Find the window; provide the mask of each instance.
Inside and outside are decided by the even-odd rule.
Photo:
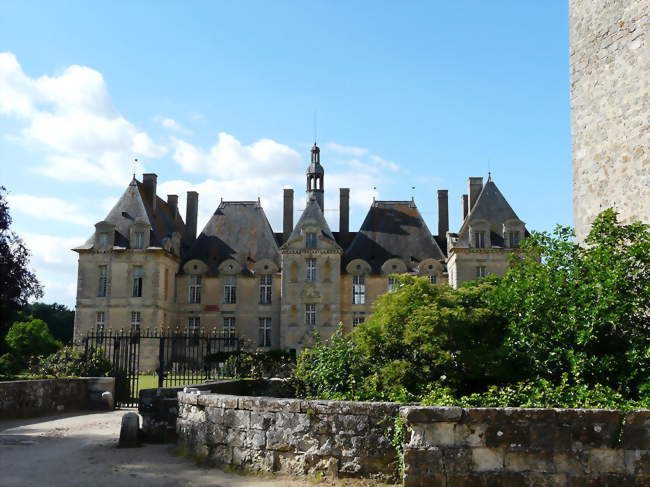
[[[517,248],[519,247],[520,239],[520,232],[518,231],[511,231],[513,232],[509,232],[509,238],[510,242],[509,243],[509,247],[513,248]]]
[[[396,290],[398,287],[398,282],[396,278],[394,277],[388,277],[388,291],[390,292]]]
[[[316,248],[317,246],[317,234],[313,232],[308,232],[310,233],[306,233],[306,247],[309,248]]]
[[[98,239],[98,247],[100,251],[104,251],[108,250],[108,233],[103,232],[99,234]]]
[[[353,319],[352,324],[353,328],[357,327],[357,326],[365,321],[365,313],[361,312],[354,312],[353,315]]]
[[[236,336],[236,324],[235,317],[228,316],[223,318],[223,334],[225,338],[231,339]],[[229,340],[226,342],[226,346],[234,346],[234,341]]]
[[[486,267],[484,266],[477,266],[476,269],[476,277],[478,278],[482,278],[487,276]]]
[[[200,330],[200,317],[192,316],[191,315],[188,319],[188,332],[191,333],[198,333]]]
[[[100,265],[99,270],[98,297],[107,297],[108,270],[108,266],[104,265]]]
[[[139,311],[132,311],[131,314],[131,331],[135,332],[139,332],[141,328],[141,312]]]
[[[259,319],[258,342],[259,347],[271,347],[271,317],[263,317]]]
[[[164,272],[164,282],[163,295],[163,299],[166,300],[168,299],[169,276],[169,269],[165,267]]]
[[[478,248],[485,248],[485,231],[477,231],[474,233],[475,239],[475,247]]]
[[[437,276],[433,275],[429,275],[428,278],[431,284],[436,284],[437,282]]]
[[[365,276],[361,275],[354,275],[352,279],[353,287],[352,304],[365,304]]]
[[[144,232],[134,232],[134,239],[133,248],[136,249],[143,249],[144,247]]]
[[[201,276],[193,275],[189,277],[189,304],[197,304],[201,302]]]
[[[317,281],[316,280],[316,270],[317,262],[315,258],[307,258],[306,261],[306,281],[311,282]]]
[[[224,283],[224,304],[236,304],[237,279],[236,276],[226,276]]]
[[[96,328],[97,332],[103,332],[105,328],[105,312],[103,311],[97,311],[96,314]]]
[[[316,304],[306,304],[305,307],[305,324],[308,326],[315,326],[316,324]]]
[[[142,297],[143,275],[143,266],[133,266],[132,283],[132,297]]]
[[[260,288],[260,304],[266,305],[271,304],[272,300],[272,286],[273,276],[270,274],[260,275],[260,282],[259,280]]]

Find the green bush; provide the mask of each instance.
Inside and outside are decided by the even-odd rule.
[[[24,322],[17,322],[12,325],[5,339],[6,344],[11,354],[15,357],[20,369],[26,367],[32,357],[50,355],[62,347],[62,343],[55,339],[51,334],[47,325],[44,321],[37,319]]]
[[[39,357],[32,359],[29,369],[30,373],[40,376],[67,377],[101,377],[110,376],[112,367],[110,361],[105,355],[103,350],[96,348],[89,349],[87,358],[82,351],[71,347],[65,347],[57,352],[47,357]]]
[[[295,356],[289,352],[277,350],[270,351],[240,352],[230,352],[218,358],[225,359],[221,372],[224,377],[243,378],[253,378],[255,379],[277,377],[285,378],[291,376],[295,363]]]

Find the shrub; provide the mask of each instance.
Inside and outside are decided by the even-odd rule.
[[[46,356],[51,354],[62,347],[62,343],[53,338],[45,322],[39,319],[35,319],[30,321],[14,323],[9,330],[5,340],[10,352],[16,359],[20,365],[21,369],[27,366],[31,357],[40,356]]]
[[[224,359],[222,370],[222,375],[226,377],[240,378],[256,378],[254,379],[276,377],[285,378],[291,376],[295,363],[295,356],[289,352],[277,350],[269,351],[241,352],[227,352],[227,354],[220,358]]]
[[[30,373],[40,376],[67,377],[99,377],[110,376],[112,368],[110,360],[104,354],[103,350],[96,348],[90,349],[86,358],[83,352],[72,347],[65,347],[57,352],[47,357],[38,357],[33,359],[29,369]]]

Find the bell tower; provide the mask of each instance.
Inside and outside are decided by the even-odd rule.
[[[306,185],[307,201],[314,198],[323,212],[324,210],[324,170],[320,163],[320,149],[315,142],[311,150],[311,161],[306,174]]]

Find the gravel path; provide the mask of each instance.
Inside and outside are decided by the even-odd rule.
[[[208,487],[313,487],[317,485],[358,486],[375,484],[359,481],[320,482],[277,476],[267,477],[239,475],[212,468],[199,467],[189,460],[175,456],[172,445],[145,445],[141,448],[131,449],[116,449],[121,418],[125,410],[87,414],[79,413],[20,420],[0,420],[0,487],[149,487],[193,486]]]

